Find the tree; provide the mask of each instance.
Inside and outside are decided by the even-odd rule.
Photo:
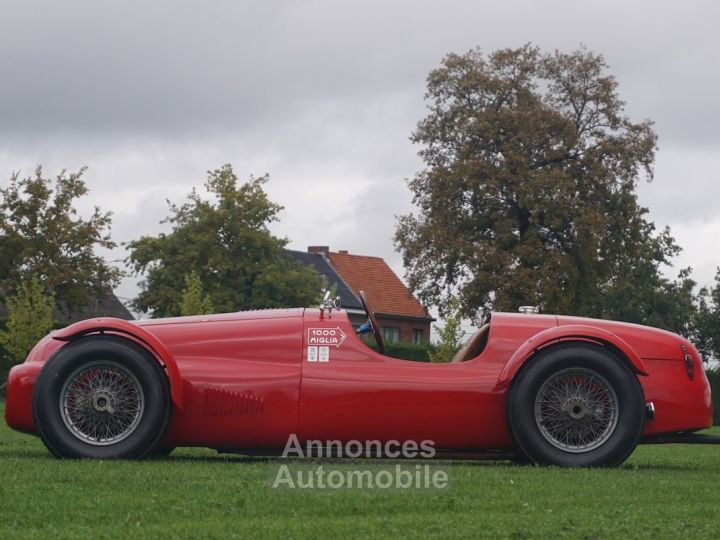
[[[698,294],[698,304],[694,327],[694,342],[706,361],[710,359],[720,360],[720,268],[718,268],[716,273],[714,286],[708,287],[703,287]]]
[[[194,270],[186,276],[186,285],[181,297],[180,316],[200,315],[209,314],[213,312],[212,302],[209,296],[203,293],[202,284],[198,275]]]
[[[43,176],[42,167],[37,167],[34,176],[23,178],[17,173],[13,174],[7,187],[0,190],[0,296],[11,294],[18,284],[32,276],[38,276],[47,290],[61,306],[71,309],[86,305],[91,295],[105,294],[117,284],[120,274],[118,270],[110,267],[95,252],[95,248],[114,248],[115,244],[110,237],[111,212],[103,213],[97,207],[88,219],[79,218],[75,202],[87,194],[88,190],[83,180],[84,168],[76,173],[61,172],[53,182]]]
[[[146,236],[129,243],[130,254],[128,262],[137,274],[144,274],[140,294],[132,301],[136,310],[152,313],[154,317],[173,316],[181,313],[180,292],[185,288],[187,271],[195,271],[216,312],[227,312],[244,309],[309,305],[316,301],[319,284],[318,276],[311,268],[291,260],[284,250],[288,240],[274,237],[268,230],[268,224],[276,219],[282,207],[270,201],[263,188],[269,177],[251,178],[241,185],[229,164],[210,172],[205,187],[214,200],[204,200],[195,189],[188,195],[188,201],[179,206],[170,203],[170,215],[164,222],[172,224],[172,232],[154,237]]]
[[[461,347],[464,334],[461,325],[460,304],[455,296],[450,298],[449,305],[448,314],[445,318],[445,326],[434,325],[440,336],[440,341],[434,349],[429,351],[429,355],[431,362],[449,362]]]
[[[649,121],[634,123],[624,114],[624,104],[617,95],[617,81],[607,73],[603,58],[583,48],[571,53],[545,54],[528,44],[522,48],[500,50],[486,56],[477,48],[463,55],[451,54],[428,76],[426,97],[429,111],[410,138],[419,145],[425,166],[409,183],[419,213],[400,216],[395,237],[396,246],[402,252],[410,286],[426,304],[438,305],[443,315],[452,292],[458,291],[463,315],[476,319],[479,313],[492,309],[514,311],[522,304],[540,304],[545,311],[611,318],[620,313],[622,291],[634,290],[638,307],[624,318],[642,322],[653,314],[652,295],[679,292],[661,279],[659,268],[680,250],[667,229],[658,234],[636,199],[635,188],[640,179],[652,180],[656,136]],[[667,327],[668,319],[658,316],[655,323]]]
[[[34,345],[53,328],[53,310],[55,302],[53,295],[47,293],[43,284],[36,275],[18,285],[14,294],[6,298],[8,312],[7,331],[0,331],[0,346],[8,353],[11,364],[23,361]],[[3,381],[5,374],[3,369]]]

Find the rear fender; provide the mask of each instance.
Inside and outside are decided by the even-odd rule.
[[[126,335],[143,347],[162,365],[166,372],[170,383],[171,397],[173,402],[178,409],[182,410],[183,399],[182,390],[182,382],[178,366],[174,359],[163,343],[148,331],[137,325],[121,319],[106,317],[81,321],[60,330],[52,334],[52,338],[61,341],[73,341],[89,335],[108,333]]]
[[[620,355],[625,357],[633,370],[639,375],[648,376],[647,369],[643,361],[633,348],[624,340],[611,332],[595,327],[587,325],[566,325],[547,329],[530,338],[517,350],[506,364],[497,379],[495,390],[501,390],[508,386],[522,365],[538,351],[554,344],[567,341],[582,341],[594,343],[615,349]]]

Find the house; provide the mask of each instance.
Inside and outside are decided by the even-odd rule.
[[[354,325],[358,326],[366,321],[365,311],[357,295],[336,271],[330,263],[326,253],[314,251],[305,252],[292,250],[286,250],[289,255],[297,261],[303,263],[312,267],[320,276],[324,277],[325,283],[327,287],[336,286],[336,295],[340,297],[340,302],[342,309],[346,311]]]
[[[71,311],[62,306],[56,305],[54,310],[53,317],[56,322],[68,324],[86,319],[98,317],[113,317],[128,320],[132,320],[133,316],[114,294],[110,293],[101,297],[92,296],[86,306]],[[7,309],[4,303],[0,302],[0,320],[8,319]]]
[[[366,321],[366,316],[357,292],[364,289],[367,298],[383,331],[383,336],[387,342],[405,341],[418,344],[429,341],[431,324],[434,320],[382,258],[378,257],[350,254],[346,251],[331,252],[328,246],[310,246],[306,252],[288,250],[288,254],[295,259],[311,266],[321,275],[325,277],[329,286],[336,284],[341,306],[348,314],[351,322],[356,328]]]

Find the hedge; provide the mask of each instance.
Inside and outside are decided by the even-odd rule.
[[[429,353],[433,346],[428,343],[416,344],[405,342],[394,342],[390,343],[386,343],[386,355],[396,358],[424,362],[429,362],[430,360]]]
[[[5,397],[5,388],[4,386],[7,380],[7,375],[10,369],[14,363],[10,358],[6,350],[0,344],[0,397]],[[6,320],[0,320],[0,330],[6,330]]]
[[[430,362],[429,352],[434,349],[432,344],[425,342],[418,344],[397,341],[399,342],[385,342],[385,354],[390,357],[422,362]],[[361,339],[373,350],[377,350],[377,345],[373,336],[365,336]]]
[[[705,371],[711,386],[712,392],[714,412],[714,425],[720,425],[720,368],[717,369]]]

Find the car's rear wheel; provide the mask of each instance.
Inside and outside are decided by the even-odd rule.
[[[588,344],[569,344],[550,348],[527,362],[514,381],[508,399],[508,419],[514,439],[524,455],[533,462],[539,464],[578,467],[616,466],[626,460],[638,444],[644,424],[644,395],[636,376],[624,362],[606,349]]]
[[[59,458],[97,458],[101,459],[140,458],[154,451],[165,432],[170,416],[170,402],[167,379],[159,363],[142,348],[133,342],[112,336],[94,336],[71,343],[60,349],[44,367],[36,382],[33,397],[33,412],[39,435],[49,450]]]

